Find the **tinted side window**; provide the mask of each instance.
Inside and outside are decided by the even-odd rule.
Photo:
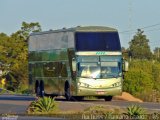
[[[68,77],[67,68],[67,67],[66,63],[63,63],[62,61],[61,65],[60,69],[61,67],[60,72],[60,74],[59,75],[63,77]]]
[[[51,62],[47,63],[44,63],[43,70],[44,68],[44,76],[47,77],[58,77],[59,76],[58,72],[59,74],[59,63],[57,62]]]
[[[68,76],[66,64],[65,62],[50,62],[48,63],[44,63],[43,72],[44,70],[44,76],[47,77],[59,77],[59,76],[63,77],[67,77]]]
[[[36,63],[35,66],[35,70],[34,68],[35,72],[35,76],[38,77],[42,77],[43,75],[43,64],[41,63]]]

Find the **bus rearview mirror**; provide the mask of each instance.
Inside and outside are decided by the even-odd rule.
[[[124,61],[123,66],[123,71],[126,72],[128,71],[129,65],[128,61]]]
[[[76,72],[76,62],[74,58],[72,60],[72,68],[73,72]]]

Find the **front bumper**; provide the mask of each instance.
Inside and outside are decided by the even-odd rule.
[[[79,87],[77,90],[77,96],[110,96],[121,95],[122,93],[122,86],[117,86],[119,87],[107,88],[104,89],[103,87],[103,89],[97,88],[98,89],[92,88]]]

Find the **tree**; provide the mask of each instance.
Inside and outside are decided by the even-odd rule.
[[[152,73],[154,80],[155,85],[154,83],[154,89],[158,91],[160,91],[160,83],[159,85],[160,81],[160,63],[156,62],[152,67]]]
[[[154,55],[156,59],[160,62],[160,48],[156,47],[154,50]]]
[[[19,35],[22,35],[25,40],[26,40],[30,33],[33,32],[40,32],[41,31],[41,27],[39,23],[37,22],[33,23],[33,22],[30,23],[22,22],[22,26],[20,31],[17,31],[21,34]]]
[[[134,35],[132,40],[129,42],[129,46],[130,52],[132,58],[141,59],[151,59],[152,57],[152,55],[149,44],[148,45],[149,39],[147,39],[146,35],[142,34],[145,32],[140,29],[138,29],[138,33],[137,31],[136,35]]]
[[[4,33],[0,33],[0,58],[1,68],[3,71],[7,70],[7,67],[9,64],[8,60],[9,61],[7,57],[8,55],[8,48],[9,48],[8,44],[10,44],[9,40],[11,38]]]
[[[28,49],[27,38],[28,38],[30,33],[32,32],[36,32],[41,31],[41,27],[38,22],[34,23],[30,23],[22,22],[22,25],[21,29],[14,33],[10,36],[5,35],[7,34],[1,33],[0,36],[0,55],[1,61],[4,65],[8,67],[4,68],[4,71],[8,71],[8,73],[6,76],[8,81],[8,85],[14,87],[12,88],[24,87],[21,85],[27,85],[28,81]],[[11,84],[11,83],[15,83],[16,84]]]
[[[123,90],[128,92],[144,100],[150,101],[148,100],[152,99],[150,98],[150,94],[151,94],[153,89],[158,88],[159,85],[155,85],[159,82],[155,82],[152,72],[153,73],[159,69],[155,68],[155,70],[151,70],[153,69],[153,64],[155,64],[151,61],[143,60],[137,60],[134,59],[130,62],[129,67],[129,71],[125,73],[124,78],[125,78],[124,83]],[[158,80],[158,71],[155,75],[155,76]]]
[[[130,54],[129,53],[129,49],[127,48],[126,50],[125,47],[122,47],[121,49],[123,57],[123,58],[128,59],[129,59]]]

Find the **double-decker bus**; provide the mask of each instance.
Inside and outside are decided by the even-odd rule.
[[[111,100],[113,96],[122,94],[123,78],[123,71],[128,71],[128,63],[122,57],[121,47],[118,32],[116,29],[108,27],[98,26],[85,26],[83,27],[80,26],[72,28],[65,28],[57,30],[53,30],[41,32],[31,33],[28,40],[29,44],[29,81],[30,87],[38,96],[42,96],[50,94],[54,96],[65,96],[67,100],[71,100],[73,97],[77,100],[82,99],[86,96],[94,96],[98,98],[103,98],[107,101]]]

